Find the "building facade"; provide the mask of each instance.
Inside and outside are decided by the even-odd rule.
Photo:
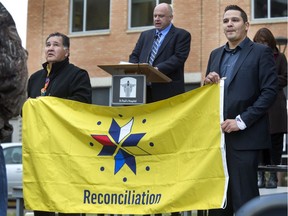
[[[192,36],[191,50],[185,66],[185,80],[188,90],[200,86],[205,72],[210,52],[226,42],[222,27],[222,19],[225,6],[232,4],[237,4],[247,12],[250,22],[250,29],[248,35],[252,40],[256,31],[262,27],[268,27],[273,33],[275,37],[287,38],[287,0],[201,0],[85,0],[28,0],[27,36],[27,49],[29,53],[28,65],[29,75],[40,69],[42,63],[45,62],[44,53],[45,39],[52,32],[61,32],[70,36],[71,48],[70,61],[89,72],[94,90],[93,95],[93,103],[97,104],[108,105],[111,82],[111,76],[96,65],[111,64],[117,64],[121,61],[127,61],[141,32],[153,27],[153,9],[156,4],[163,2],[171,3],[174,10],[173,24],[190,32]]]

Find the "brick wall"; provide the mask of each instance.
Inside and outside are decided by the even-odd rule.
[[[191,52],[186,62],[185,71],[194,73],[198,72],[205,73],[207,63],[210,52],[215,48],[225,43],[226,41],[222,28],[222,19],[225,6],[229,4],[237,4],[247,12],[250,20],[250,0],[237,0],[233,1],[229,0],[204,1],[192,0],[174,0],[173,6],[174,10],[174,18],[173,23],[178,27],[184,28],[192,34]],[[130,54],[139,36],[140,31],[128,31],[128,0],[111,0],[110,32],[105,34],[100,34],[76,36],[71,36],[71,54],[70,58],[71,62],[87,70],[91,77],[104,77],[108,75],[96,66],[99,64],[117,64],[120,60],[127,61]],[[28,66],[30,74],[39,69],[45,60],[43,53],[45,40],[48,34],[57,31],[68,34],[69,30],[69,0],[29,0],[28,6],[27,41],[27,49],[29,53]],[[272,30],[274,36],[282,36],[287,37],[287,22],[277,23],[253,23],[252,21],[248,35],[252,40],[256,31],[260,28],[265,26]]]

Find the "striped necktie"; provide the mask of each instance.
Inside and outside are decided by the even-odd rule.
[[[153,46],[152,47],[149,60],[149,64],[152,65],[158,50],[159,46],[159,44],[162,33],[157,32],[154,38]]]

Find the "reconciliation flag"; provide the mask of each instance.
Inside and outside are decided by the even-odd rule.
[[[23,184],[24,201],[26,209],[72,213],[140,214],[148,214],[219,208],[225,205],[228,178],[226,165],[223,134],[220,127],[222,108],[222,84],[207,85],[174,97],[154,103],[134,106],[127,106],[115,107],[92,105],[53,97],[43,97],[27,100],[23,108],[23,165],[24,169]]]

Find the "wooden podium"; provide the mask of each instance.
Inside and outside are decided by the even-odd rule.
[[[111,105],[135,105],[142,104],[146,103],[146,87],[147,83],[159,82],[157,83],[171,82],[171,79],[150,65],[148,64],[119,64],[115,65],[97,65],[102,69],[108,73],[112,75],[112,96]]]
[[[114,75],[128,75],[135,74],[133,75],[141,74],[146,76],[146,81],[151,83],[156,82],[171,82],[172,80],[168,77],[147,63],[142,63],[140,64],[127,64],[107,65],[98,65],[98,67],[99,67],[105,71],[113,76]]]

